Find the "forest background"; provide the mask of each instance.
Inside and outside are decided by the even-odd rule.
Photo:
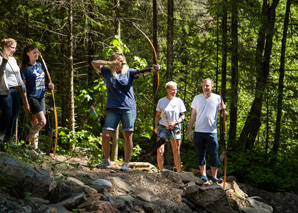
[[[55,87],[55,103],[58,113],[59,132],[57,154],[74,154],[75,147],[81,147],[84,153],[90,157],[90,165],[99,162],[98,154],[102,154],[101,147],[101,127],[98,120],[90,112],[89,108],[93,105],[99,117],[105,116],[106,91],[105,82],[92,67],[90,62],[95,59],[107,59],[112,51],[121,51],[126,55],[128,66],[134,68],[150,67],[156,62],[151,45],[147,40],[133,25],[134,22],[152,41],[156,49],[158,62],[161,66],[158,94],[154,97],[158,84],[157,74],[151,74],[134,82],[134,88],[137,105],[137,118],[134,139],[134,150],[132,161],[138,160],[141,152],[154,144],[156,136],[153,132],[154,106],[146,100],[145,96],[155,103],[166,94],[164,87],[165,83],[172,80],[178,83],[178,96],[183,100],[187,108],[186,121],[181,130],[183,134],[181,152],[183,169],[196,168],[194,146],[188,139],[188,121],[191,111],[190,105],[195,95],[200,94],[203,79],[210,77],[215,81],[214,93],[221,92],[227,107],[226,130],[228,161],[227,174],[236,176],[238,181],[272,191],[281,191],[298,192],[298,126],[297,122],[298,118],[298,65],[297,61],[298,39],[298,17],[298,0],[151,0],[58,0],[1,0],[0,39],[11,37],[19,41],[15,55],[20,65],[23,49],[29,42],[36,42],[47,64]],[[46,146],[54,141],[55,129],[51,95],[48,91],[47,98],[48,112],[47,116],[48,122],[40,137],[40,146]],[[18,141],[23,139],[30,125],[30,115],[22,112],[19,117]],[[114,160],[123,158],[124,142],[120,127],[119,135],[115,135],[113,143],[118,142],[113,154]],[[154,152],[145,159],[156,164]],[[223,147],[223,134],[219,134],[221,151]],[[218,126],[222,130],[222,121]],[[171,159],[166,158],[169,165]]]

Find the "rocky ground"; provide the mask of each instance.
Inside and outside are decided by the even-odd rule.
[[[160,172],[151,164],[144,162],[130,163],[130,171],[124,172],[120,171],[121,162],[112,162],[112,169],[103,169],[91,168],[87,167],[88,159],[84,157],[44,156],[36,156],[36,160],[27,167],[15,159],[2,154],[0,161],[0,172],[7,177],[17,176],[22,180],[7,184],[15,191],[16,186],[25,196],[19,194],[6,191],[4,185],[0,186],[0,212],[203,212],[281,212],[298,212],[298,195],[290,193],[272,193],[237,183],[235,177],[228,177],[224,191],[223,184],[203,184],[200,180],[198,170],[193,169],[189,172],[181,174],[168,170]],[[26,169],[19,170],[22,166]]]

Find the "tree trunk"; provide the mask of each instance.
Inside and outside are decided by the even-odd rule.
[[[166,80],[167,82],[172,80],[173,78],[173,35],[174,31],[173,30],[174,22],[173,15],[174,5],[174,1],[172,0],[168,0],[168,19],[167,38],[167,70],[166,75],[167,73]]]
[[[222,71],[221,86],[221,90],[223,98],[225,99],[226,93],[226,81],[227,63],[227,0],[224,0],[224,8],[222,20]]]
[[[222,97],[225,102],[226,92],[226,82],[227,64],[227,0],[224,0],[223,12],[222,23],[222,66],[221,85],[221,89],[220,89],[222,96]],[[220,115],[220,130],[221,128],[220,135],[220,142],[223,142],[224,140],[223,122],[222,119],[223,119]]]
[[[256,68],[257,78],[255,94],[255,98],[252,105],[250,112],[248,116],[244,127],[241,133],[238,143],[237,148],[242,151],[253,148],[256,136],[257,136],[261,123],[260,119],[261,117],[261,111],[263,99],[263,94],[266,89],[268,76],[269,74],[270,59],[272,47],[272,40],[274,32],[275,18],[276,14],[275,13],[276,8],[280,0],[274,0],[271,6],[267,5],[267,1],[264,0],[262,13],[266,19],[263,24],[259,32],[259,36],[257,45],[256,56]],[[262,55],[264,51],[264,56]]]
[[[67,85],[67,81],[68,77],[67,72],[64,71],[66,70],[61,69],[61,81],[59,82],[60,84],[62,100],[62,104],[61,109],[62,107],[61,114],[61,123],[62,127],[66,127],[67,125],[67,121],[69,110],[68,111],[67,92],[67,87],[63,85]],[[60,47],[61,55],[66,55],[66,49],[64,44],[66,43],[66,40],[64,36],[61,36],[61,45]],[[60,9],[60,17],[62,21],[65,18],[64,13],[65,13],[65,9],[66,8],[62,7]],[[65,57],[61,57],[61,62],[63,67],[67,67]]]
[[[237,0],[232,1],[232,63],[231,84],[231,98],[230,115],[230,119],[229,138],[229,142],[233,148],[234,145],[235,146],[236,141],[237,119],[237,113],[238,91],[238,40],[238,9]]]
[[[70,131],[71,135],[70,142],[70,151],[73,151],[75,147],[75,110],[74,93],[74,89],[73,80],[74,76],[73,69],[73,24],[72,5],[72,0],[69,0],[69,15],[68,19],[69,29],[69,40],[68,44],[69,48],[69,89],[70,115]]]
[[[172,80],[173,78],[173,34],[174,18],[173,20],[174,1],[172,0],[168,0],[168,19],[167,38],[167,65],[166,80],[167,82]],[[171,157],[173,156],[172,153],[171,143],[166,143],[165,146],[165,165],[172,165],[172,162]]]
[[[285,54],[286,50],[287,34],[289,22],[289,17],[291,4],[291,0],[288,0],[287,3],[286,7],[286,11],[284,23],[283,35],[281,52],[280,65],[279,82],[278,95],[277,114],[276,121],[276,125],[275,138],[272,151],[276,159],[278,151],[279,150],[281,131],[281,122],[282,112],[283,92],[284,85],[285,65]]]
[[[118,160],[118,152],[119,134],[119,123],[114,133],[113,134],[112,144],[111,153],[111,160],[114,161]],[[115,5],[115,32],[117,36],[118,34],[119,40],[121,35],[120,20],[119,12],[120,8],[120,0],[116,0],[114,1]]]
[[[157,6],[157,1],[155,0],[153,0],[153,44],[156,50],[156,52],[157,56],[158,56],[159,50],[158,46],[157,33],[157,17],[158,13]],[[153,86],[153,94],[154,96],[157,86],[157,81],[158,83],[157,75],[154,75]],[[153,107],[152,124],[153,130],[154,128],[154,116],[156,111],[155,107]],[[158,101],[158,93],[156,93],[156,96],[154,98],[154,103],[157,103]],[[153,61],[154,65],[156,63],[155,58],[155,56],[153,56]],[[153,131],[153,135],[155,134]],[[158,58],[160,57],[156,57]]]

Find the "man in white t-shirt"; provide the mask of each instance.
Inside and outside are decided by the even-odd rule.
[[[217,178],[217,171],[220,164],[218,153],[217,126],[217,122],[218,110],[221,110],[220,104],[221,102],[221,98],[219,95],[212,93],[214,86],[214,82],[209,77],[203,81],[202,89],[204,94],[196,95],[191,105],[192,111],[189,124],[189,132],[188,136],[190,141],[193,141],[193,134],[192,130],[195,121],[195,137],[194,143],[196,151],[196,162],[199,166],[202,177],[200,178],[205,182],[209,181],[206,174],[206,161],[205,157],[206,145],[207,145],[210,158],[210,163],[212,175],[212,181],[215,183],[220,183],[223,181],[221,178]]]

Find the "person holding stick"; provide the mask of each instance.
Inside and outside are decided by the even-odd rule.
[[[129,163],[133,148],[133,138],[132,138],[136,116],[136,105],[132,83],[136,79],[140,76],[148,73],[155,72],[161,68],[158,64],[153,65],[152,68],[140,69],[142,70],[128,68],[124,54],[119,52],[115,52],[110,55],[109,61],[101,60],[95,60],[91,62],[92,65],[101,75],[105,79],[107,88],[107,113],[103,127],[102,138],[102,147],[104,154],[105,161],[98,165],[97,168],[111,168],[110,155],[110,144],[109,142],[121,119],[122,122],[123,131],[125,142],[125,156],[124,163],[121,169],[123,171],[129,171]],[[110,66],[109,68],[105,66],[104,65]]]
[[[167,96],[159,100],[156,109],[155,121],[155,125],[154,132],[159,135],[157,141],[162,140],[170,139],[174,158],[174,162],[178,173],[181,173],[180,143],[181,139],[180,129],[180,123],[184,121],[186,109],[183,101],[179,98],[175,97],[177,93],[177,84],[171,80],[170,82],[166,83],[166,88]],[[157,161],[159,170],[163,170],[164,158],[164,154],[165,146],[163,143],[157,150]],[[159,131],[158,129],[158,125],[160,125]]]
[[[26,86],[28,95],[28,100],[30,105],[30,109],[32,113],[32,126],[25,140],[27,145],[31,142],[34,147],[34,149],[40,153],[42,153],[38,147],[38,135],[40,130],[44,127],[46,123],[46,119],[45,115],[46,111],[45,104],[45,89],[46,87],[52,90],[54,89],[54,84],[45,84],[45,73],[42,68],[41,64],[37,61],[39,57],[39,52],[38,48],[35,44],[31,44],[26,46],[23,52],[21,71],[21,75],[24,82]]]
[[[22,96],[24,103],[24,108],[29,111],[30,108],[28,102],[26,92],[26,88],[22,80],[20,73],[20,69],[15,58],[13,56],[16,50],[17,44],[16,40],[10,38],[2,40],[2,52],[0,58],[0,105],[2,109],[2,113],[0,123],[0,149],[4,151],[4,141],[12,141],[16,128],[16,123],[17,119],[22,103],[20,97]]]
[[[214,83],[212,79],[208,78],[203,81],[202,88],[203,94],[195,96],[191,105],[192,111],[189,123],[189,132],[188,136],[190,141],[193,141],[193,134],[192,130],[193,128],[194,122],[196,122],[195,129],[195,137],[194,143],[197,156],[196,157],[196,162],[199,166],[202,177],[203,182],[208,182],[208,178],[206,174],[206,161],[205,157],[206,145],[207,145],[210,158],[210,163],[212,175],[212,183],[220,183],[223,181],[222,178],[217,178],[217,172],[220,161],[218,156],[218,152],[217,127],[217,120],[218,110],[221,110],[221,98],[219,95],[212,93],[214,87]]]

